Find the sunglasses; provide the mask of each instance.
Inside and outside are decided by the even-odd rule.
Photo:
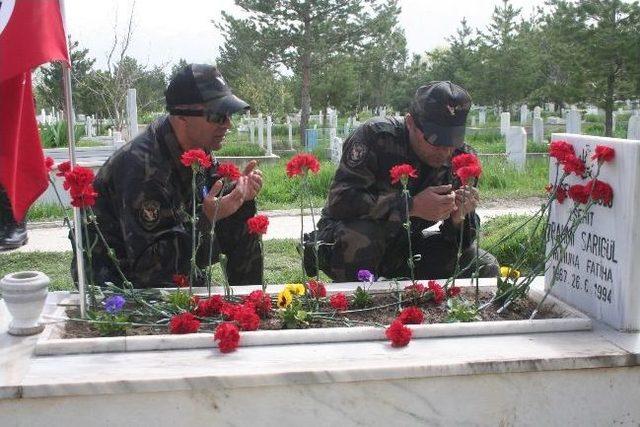
[[[232,116],[228,113],[221,113],[213,112],[208,110],[180,109],[172,109],[174,108],[168,110],[171,115],[187,116],[192,117],[205,117],[206,120],[211,123],[221,125],[227,122],[227,120],[231,121]]]

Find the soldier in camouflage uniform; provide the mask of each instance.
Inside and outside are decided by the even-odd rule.
[[[418,178],[409,180],[412,249],[421,259],[415,263],[415,274],[417,279],[439,279],[451,276],[454,271],[460,237],[460,227],[464,227],[463,233],[461,265],[466,268],[462,275],[468,277],[476,268],[471,264],[475,256],[474,240],[479,223],[475,210],[480,197],[478,191],[474,186],[460,187],[459,181],[452,174],[450,159],[457,154],[474,152],[464,141],[465,121],[472,101],[464,89],[449,82],[433,82],[418,89],[408,114],[403,119],[387,118],[374,118],[357,128],[344,142],[342,158],[331,185],[327,201],[318,224],[317,240],[323,243],[318,249],[319,267],[335,281],[355,281],[358,269],[367,269],[382,277],[411,277],[408,265],[408,238],[403,224],[406,220],[406,207],[400,184],[392,185],[389,172],[393,166],[405,163],[412,165],[418,172]],[[496,258],[480,249],[479,268],[481,277],[497,276],[499,269]],[[315,275],[315,257],[312,249],[314,238],[312,234],[305,237],[305,266],[308,274]],[[439,231],[425,230],[441,221]]]
[[[125,276],[138,288],[172,286],[173,274],[189,274],[192,249],[192,231],[188,216],[192,210],[192,170],[181,163],[181,154],[190,149],[201,148],[206,152],[220,149],[223,138],[231,125],[231,114],[248,109],[249,105],[232,94],[219,72],[212,66],[191,64],[179,72],[171,81],[165,94],[169,115],[157,119],[143,133],[112,155],[98,173],[94,186],[99,195],[94,209],[100,229],[114,253]],[[209,264],[209,236],[215,205],[219,204],[216,219],[213,260],[218,262],[221,252],[227,256],[226,274],[231,285],[262,284],[262,255],[258,237],[248,234],[246,220],[256,213],[255,197],[263,184],[261,174],[253,160],[245,169],[243,176],[232,185],[222,189],[222,180],[218,179],[216,162],[203,176],[198,175],[196,196],[200,205],[198,231],[202,239],[197,254],[197,265],[202,269]],[[123,283],[104,245],[98,241],[92,252],[92,269],[95,282],[99,284],[106,282]],[[95,239],[95,229],[90,235]]]

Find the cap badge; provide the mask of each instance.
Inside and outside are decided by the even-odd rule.
[[[455,107],[451,105],[448,105],[446,106],[451,116],[455,116]]]

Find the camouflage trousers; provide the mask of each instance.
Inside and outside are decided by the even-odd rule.
[[[132,262],[124,254],[117,243],[112,246],[126,279],[132,282],[135,288],[151,288],[174,287],[172,280],[173,274],[189,274],[191,255],[191,235],[186,229],[172,233],[165,233],[166,237],[159,239],[152,243],[144,256]],[[225,262],[222,266],[228,282],[231,286],[244,285],[261,285],[263,278],[263,254],[260,236],[248,234],[246,225],[235,221],[224,224],[217,223],[212,249],[211,265],[221,261],[221,255],[225,254]],[[91,273],[96,284],[101,285],[106,282],[122,284],[122,279],[102,242],[98,240],[92,253]],[[197,251],[196,262],[199,269],[204,270],[209,264],[209,234],[202,231],[200,244]],[[205,278],[202,274],[194,279],[193,286],[206,286]],[[77,274],[74,255],[71,267],[73,277],[77,285]],[[95,231],[90,229],[90,242],[97,238]],[[72,232],[69,236],[75,253]],[[90,261],[85,257],[85,266]]]
[[[319,224],[317,239],[321,243],[318,249],[318,267],[335,281],[356,281],[358,269],[367,269],[379,277],[392,278],[411,278],[410,268],[407,262],[409,249],[406,230],[400,225],[380,221],[362,220],[334,221],[324,219]],[[419,255],[414,270],[416,279],[442,279],[454,275],[458,246],[456,239],[447,238],[439,231],[413,232],[411,238],[413,255]],[[477,260],[480,277],[496,277],[499,273],[499,266],[495,256],[479,248]],[[474,241],[469,247],[463,250],[459,265],[463,270],[459,277],[470,277],[476,271],[476,247]],[[305,266],[308,274],[314,273],[315,255],[312,249],[315,235],[311,234],[306,236],[305,251]]]

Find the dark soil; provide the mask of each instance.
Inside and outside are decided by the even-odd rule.
[[[327,303],[321,303],[318,310],[323,312],[322,319],[313,319],[305,325],[300,325],[300,328],[346,327],[369,325],[376,326],[389,325],[398,315],[398,303],[394,293],[372,293],[373,305],[363,310],[350,307],[349,311],[336,313]],[[489,305],[478,313],[483,321],[520,320],[528,319],[537,304],[529,299],[524,299],[513,304],[501,313],[496,313],[499,306]],[[410,305],[404,302],[403,306],[416,305],[420,307],[424,313],[424,324],[443,323],[447,321],[447,307],[446,302],[437,305],[431,301],[419,301]],[[98,337],[102,336],[93,323],[76,320],[71,320],[66,323],[62,338],[75,338]],[[116,333],[112,335],[125,335],[129,336],[144,335],[169,334],[168,328],[166,324],[157,326],[129,326],[124,333]],[[284,323],[273,310],[271,316],[261,321],[259,330],[274,330],[283,329]],[[202,319],[200,332],[212,331],[223,319]],[[557,318],[561,316],[547,309],[541,309],[535,319]],[[488,302],[493,295],[486,291],[479,294],[480,305]],[[75,306],[67,309],[67,315],[72,318],[79,318],[79,309]],[[470,301],[475,300],[475,292],[467,287],[463,292],[463,296]],[[386,305],[387,307],[376,307]]]

